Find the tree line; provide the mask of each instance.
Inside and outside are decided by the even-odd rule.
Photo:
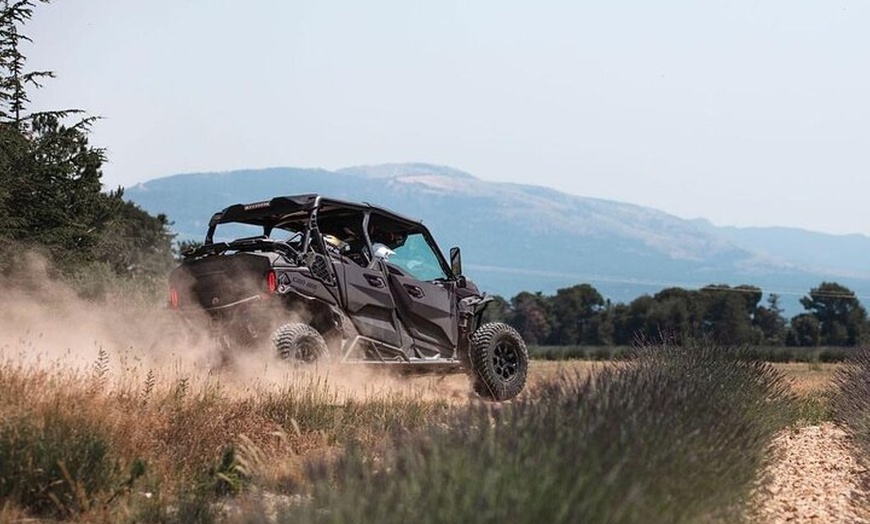
[[[17,255],[27,250],[41,251],[52,260],[61,273],[72,268],[100,265],[117,274],[142,273],[161,274],[172,264],[172,235],[166,215],[152,216],[131,202],[124,200],[122,188],[104,193],[101,181],[106,152],[89,144],[90,129],[96,119],[77,109],[30,111],[29,90],[41,87],[43,81],[55,75],[50,71],[31,71],[26,68],[26,58],[22,53],[22,44],[32,40],[21,31],[32,15],[35,2],[30,0],[4,1],[0,5],[0,271],[6,272],[20,259]]]
[[[853,291],[835,282],[823,282],[799,300],[805,311],[788,319],[783,314],[778,294],[770,294],[762,303],[763,291],[754,285],[709,285],[697,290],[689,290],[677,287],[665,289],[653,295],[643,295],[626,304],[607,301],[591,284],[581,284],[557,290],[555,295],[521,292],[509,300],[496,296],[486,311],[487,319],[506,322],[516,328],[528,343],[534,345],[630,345],[640,340],[657,341],[664,339],[677,344],[690,340],[706,340],[723,345],[814,346],[854,346],[870,340],[870,325],[866,312]]]

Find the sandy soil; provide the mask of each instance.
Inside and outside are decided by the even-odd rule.
[[[844,431],[831,423],[825,423],[819,426],[808,426],[786,430],[775,439],[773,452],[776,459],[768,468],[765,475],[768,481],[758,492],[756,498],[758,510],[752,521],[774,524],[787,523],[870,523],[870,508],[868,494],[868,471],[861,467],[853,457],[850,439]]]

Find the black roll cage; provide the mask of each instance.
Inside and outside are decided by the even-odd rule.
[[[300,256],[304,256],[314,243],[324,254],[326,249],[318,224],[321,213],[328,213],[346,211],[358,212],[362,214],[362,233],[367,247],[372,253],[372,240],[369,234],[371,219],[374,215],[400,225],[409,232],[422,233],[427,243],[437,257],[439,263],[446,275],[453,279],[457,278],[434,239],[431,233],[420,220],[411,219],[389,210],[366,203],[358,203],[329,198],[316,194],[306,194],[293,196],[279,196],[267,201],[262,201],[245,204],[234,204],[214,214],[211,218],[202,249],[208,251],[214,244],[214,235],[218,224],[238,223],[263,227],[263,237],[270,237],[276,227],[293,223],[305,224]]]

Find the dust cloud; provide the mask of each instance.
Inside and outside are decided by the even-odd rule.
[[[337,401],[397,395],[461,402],[471,398],[467,379],[463,374],[406,376],[371,367],[328,361],[310,365],[295,365],[279,358],[268,340],[251,347],[234,347],[228,352],[212,334],[206,317],[183,319],[164,304],[115,291],[100,300],[83,299],[68,285],[51,277],[50,267],[42,257],[30,254],[21,268],[0,279],[0,365],[21,369],[38,369],[87,377],[98,373],[106,376],[110,389],[138,388],[149,376],[159,384],[169,385],[183,380],[194,386],[219,385],[225,394],[244,396],[267,390],[280,390],[319,384],[333,392]]]

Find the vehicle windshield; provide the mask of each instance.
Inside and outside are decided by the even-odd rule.
[[[214,242],[230,242],[237,239],[256,237],[264,235],[264,230],[263,226],[248,224],[237,222],[230,222],[221,225],[215,229]],[[281,241],[287,241],[301,238],[301,233],[288,228],[274,228],[268,238]]]
[[[388,261],[400,267],[410,275],[418,280],[427,281],[447,278],[439,258],[422,233],[409,233],[403,244],[392,248],[395,254],[390,256]]]

